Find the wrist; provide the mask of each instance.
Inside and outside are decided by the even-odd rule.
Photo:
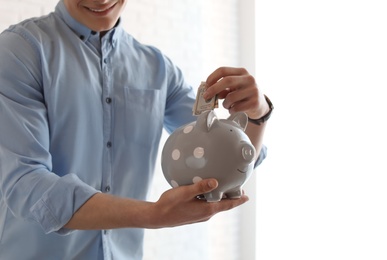
[[[268,105],[268,109],[266,111],[263,116],[256,118],[252,118],[249,116],[248,118],[249,122],[254,123],[252,124],[260,125],[267,121],[269,119],[274,108],[274,107],[270,99],[265,95],[264,96],[265,100],[267,105]]]
[[[154,209],[155,207],[155,203],[153,202],[141,201],[136,201],[137,205],[128,210],[128,216],[132,216],[130,220],[129,219],[129,223],[128,227],[140,228],[153,229],[158,228],[157,218],[158,216],[157,211],[156,213]]]

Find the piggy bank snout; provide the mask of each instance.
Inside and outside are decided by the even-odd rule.
[[[254,159],[256,154],[255,148],[250,144],[246,142],[243,142],[242,145],[242,156],[245,161],[249,163],[251,163]]]

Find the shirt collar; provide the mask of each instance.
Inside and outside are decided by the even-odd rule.
[[[96,32],[91,30],[87,27],[84,25],[80,23],[71,16],[64,4],[63,1],[59,1],[55,9],[55,11],[64,21],[78,36],[83,42],[85,42],[92,36],[96,34]],[[118,35],[117,31],[121,30],[121,23],[122,25],[121,18],[120,18],[117,23],[115,27],[110,30],[104,37],[109,37],[111,43],[115,43],[117,39]]]

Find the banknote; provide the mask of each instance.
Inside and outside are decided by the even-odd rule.
[[[196,100],[192,110],[193,111],[193,115],[200,115],[203,111],[212,110],[215,108],[218,108],[218,100],[217,96],[215,96],[212,98],[207,100],[203,98],[203,94],[205,91],[207,87],[207,86],[206,82],[201,82],[201,83],[198,89],[196,97]]]

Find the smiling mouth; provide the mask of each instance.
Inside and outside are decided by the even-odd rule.
[[[101,14],[109,11],[113,8],[115,7],[116,3],[111,6],[103,9],[96,9],[88,7],[84,7],[87,9],[92,12]]]

